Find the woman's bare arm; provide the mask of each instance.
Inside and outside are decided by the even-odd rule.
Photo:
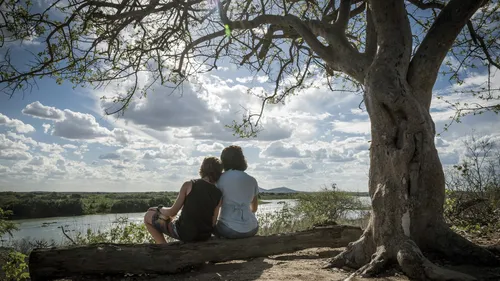
[[[251,210],[254,214],[257,211],[258,207],[258,196],[254,196],[254,197],[251,203]]]
[[[215,208],[213,218],[213,226],[215,226],[220,212],[220,210],[222,203],[222,198],[219,202],[218,206]]]
[[[172,207],[168,208],[164,208],[160,211],[164,216],[171,217],[175,217],[182,207],[184,203],[186,197],[192,189],[192,185],[191,181],[186,181],[182,186],[178,194],[178,196],[175,202]]]

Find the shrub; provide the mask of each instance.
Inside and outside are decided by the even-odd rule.
[[[26,261],[27,257],[25,254],[15,251],[11,251],[8,255],[5,263],[2,267],[5,275],[6,280],[11,280],[20,281],[29,279],[28,265]]]
[[[36,239],[28,237],[11,241],[9,246],[16,251],[24,254],[29,255],[32,249],[37,248],[46,248],[53,247],[57,246],[56,242],[52,239],[53,240]]]
[[[0,237],[4,235],[5,234],[7,234],[12,237],[12,231],[14,231],[18,229],[15,223],[8,221],[8,218],[13,215],[12,211],[4,211],[1,207],[0,209]]]
[[[102,231],[100,230],[95,231],[88,229],[86,233],[78,233],[73,240],[74,243],[78,245],[82,245],[100,243],[111,243],[134,244],[151,243],[155,241],[151,237],[144,224],[129,222],[127,217],[123,217],[118,219],[117,223],[107,230]]]
[[[0,260],[2,260],[2,267],[0,271],[0,278],[3,280],[21,280],[25,280],[29,278],[29,274],[27,271],[26,255],[11,249],[7,249],[7,251],[1,248],[0,256]],[[0,208],[0,236],[3,236],[5,234],[9,234],[12,238],[12,231],[17,230],[17,226],[12,222],[7,220],[9,216],[13,215],[11,211],[5,211]]]
[[[338,221],[342,219],[347,219],[350,212],[363,209],[363,206],[359,198],[342,191],[338,190],[336,184],[332,184],[330,188],[325,187],[319,192],[299,194],[297,198],[298,202],[295,208],[297,213],[302,216],[301,219],[310,221],[314,224]]]
[[[449,223],[458,228],[464,229],[470,232],[489,232],[490,228],[494,229],[500,225],[500,152],[496,144],[488,138],[478,138],[472,135],[464,143],[465,153],[461,163],[454,165],[452,169],[448,169],[446,173],[446,199],[444,207],[444,213],[445,217]]]
[[[298,231],[306,229],[312,226],[311,221],[302,220],[298,219],[297,214],[295,207],[285,202],[282,209],[273,213],[269,213],[262,215],[258,215],[259,226],[260,224],[258,235],[268,235]]]
[[[332,184],[331,188],[324,188],[319,192],[298,194],[296,204],[291,204],[285,203],[282,209],[271,214],[259,215],[258,219],[260,224],[259,235],[267,235],[305,230],[315,225],[324,223],[341,222],[347,224],[353,224],[366,228],[368,211],[361,211],[366,208],[357,197],[345,192],[338,190],[336,185]],[[358,217],[354,218],[347,216],[352,211],[361,212]]]

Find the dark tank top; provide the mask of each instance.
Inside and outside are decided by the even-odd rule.
[[[192,189],[185,199],[181,214],[176,222],[176,226],[177,232],[182,241],[187,242],[208,240],[211,236],[213,229],[213,218],[214,212],[222,197],[222,192],[214,185],[202,179],[191,180],[192,184]]]

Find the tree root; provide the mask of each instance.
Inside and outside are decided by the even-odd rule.
[[[324,267],[325,269],[332,268],[337,268],[348,267],[354,269],[358,269],[369,263],[371,254],[375,251],[375,246],[373,240],[368,238],[371,237],[365,232],[358,240],[350,243],[348,245],[344,251],[333,258],[329,260],[328,265]]]
[[[416,244],[411,240],[406,240],[400,247],[400,249],[397,253],[397,261],[405,275],[414,280],[418,280],[455,281],[469,281],[476,280],[476,278],[466,274],[437,266],[426,258],[424,256]]]
[[[474,277],[463,273],[447,269],[437,266],[426,258],[415,243],[411,240],[406,238],[401,239],[402,243],[392,244],[389,246],[380,246],[375,249],[369,245],[371,240],[367,240],[365,235],[358,240],[350,244],[346,250],[329,261],[329,265],[324,268],[338,268],[347,267],[357,269],[347,280],[351,280],[357,276],[364,278],[376,276],[382,272],[390,263],[397,262],[402,270],[411,280],[460,281],[468,281],[477,280]],[[369,254],[370,249],[373,251]]]
[[[389,261],[390,257],[389,253],[386,250],[384,246],[380,246],[382,247],[378,247],[370,262],[360,268],[356,271],[356,274],[362,277],[371,277],[376,275],[382,272],[385,268]]]
[[[493,252],[486,248],[473,243],[448,228],[437,229],[436,234],[433,236],[432,243],[428,243],[431,250],[438,252],[454,263],[461,264],[468,264],[486,266],[500,266],[500,260]]]

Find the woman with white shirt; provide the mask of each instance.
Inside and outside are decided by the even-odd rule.
[[[224,171],[217,183],[217,187],[223,192],[222,203],[218,220],[215,230],[215,235],[221,237],[232,239],[252,237],[258,232],[259,225],[255,213],[258,207],[258,195],[259,189],[256,179],[245,172],[247,168],[247,163],[242,151],[241,147],[233,145],[224,148],[221,154],[221,159]]]

